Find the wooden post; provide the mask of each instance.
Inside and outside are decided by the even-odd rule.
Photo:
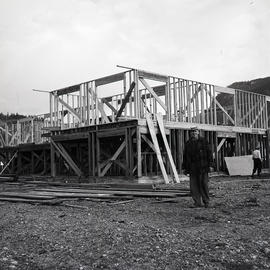
[[[205,122],[205,113],[204,113],[205,111],[204,106],[205,108],[204,101],[204,89],[203,84],[200,84],[200,90],[201,96],[200,94],[201,100],[201,105],[200,110],[201,108],[200,113],[201,111],[201,117],[199,122],[204,124]]]
[[[43,153],[43,174],[46,174],[47,170],[47,158],[46,151],[44,148]]]
[[[132,117],[133,115],[133,111],[132,107],[133,109],[132,104],[132,94],[129,98],[129,116]],[[129,80],[128,79],[129,84],[127,85],[131,85],[132,78],[132,74],[130,70],[128,73],[129,77],[128,76]],[[134,93],[133,96],[134,98]]]
[[[218,144],[218,138],[216,132],[212,132],[213,140],[212,139],[213,143],[213,146],[215,155],[216,171],[219,171],[219,161],[217,148]]]
[[[32,150],[31,153],[31,174],[34,174],[35,168],[34,164],[35,162],[34,150]]]
[[[150,116],[147,113],[146,117],[147,123],[152,140],[155,148],[155,150],[160,167],[165,183],[169,183],[168,175],[167,174],[163,161],[157,137],[155,133],[154,126],[154,125]]]
[[[89,96],[89,92],[88,87],[89,89],[89,85],[90,84],[86,83],[86,90],[85,88],[86,92],[86,121],[87,125],[90,125],[90,103]]]
[[[237,96],[237,91],[235,91],[234,96],[234,105],[233,103],[234,109],[234,118],[235,124],[233,125],[237,126],[238,124],[237,109],[237,99],[238,101]]]
[[[100,177],[101,175],[100,159],[100,139],[97,132],[96,134],[96,159],[97,163],[96,161],[97,167],[97,176]]]
[[[211,85],[211,87],[213,90],[213,94],[214,108],[214,123],[212,124],[217,125],[217,115],[216,100],[216,96],[215,87]]]
[[[7,147],[9,144],[9,132],[7,123],[5,123],[5,143]]]
[[[166,113],[166,120],[169,121],[171,120],[171,112],[170,97],[170,77],[168,77],[168,79],[166,83],[165,92],[165,103],[167,110],[165,113]]]
[[[137,74],[137,70],[134,70],[133,73],[135,85],[134,90],[134,116],[137,118],[139,118],[140,115],[139,110],[139,104],[138,104],[139,102],[138,97],[139,99],[138,90],[139,92],[138,84],[139,82]]]
[[[20,175],[22,167],[22,160],[21,153],[18,149],[17,157],[18,163],[17,162],[18,165],[17,170],[17,174]]]
[[[141,136],[140,129],[141,128],[137,127],[136,137],[137,143],[137,177],[141,177],[142,175],[142,164],[141,147]]]
[[[93,150],[91,146],[91,134],[93,133],[89,132],[88,135],[88,178],[91,174],[91,166],[92,156],[91,154]]]
[[[52,128],[53,124],[53,95],[51,92],[49,95],[50,109],[50,125]]]
[[[270,130],[269,128],[266,132],[267,137],[266,140],[266,158],[267,168],[270,168]]]
[[[130,169],[129,167],[130,171],[129,169],[130,173],[130,176],[134,175],[132,173],[134,165],[134,160],[133,145],[133,141],[132,137],[134,133],[135,132],[131,129],[133,128],[129,128],[128,130],[129,132],[129,161]]]
[[[126,165],[125,176],[127,177],[129,174],[130,169],[129,154],[129,135],[128,128],[125,128],[125,144],[126,142],[125,148],[127,149],[125,149]]]
[[[51,141],[50,145],[50,149],[51,161],[51,176],[54,177],[56,176],[56,171],[55,156],[55,149]]]
[[[174,116],[173,120],[176,121],[177,121],[177,95],[176,80],[174,76],[173,78],[173,91],[174,107]]]
[[[189,81],[187,80],[185,80],[186,84],[187,101],[187,106],[188,118],[188,122],[192,122],[191,119],[191,97],[190,92]]]
[[[169,165],[170,170],[170,174],[172,172],[174,176],[175,181],[178,183],[180,182],[178,174],[172,155],[169,144],[168,144],[165,132],[165,130],[163,122],[162,115],[161,114],[157,114],[157,121],[159,129],[161,133],[167,154],[169,161],[170,167]],[[175,139],[174,142],[174,149],[176,148],[175,143]],[[171,141],[170,144],[171,146]]]

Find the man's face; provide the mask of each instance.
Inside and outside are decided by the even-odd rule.
[[[199,135],[199,130],[191,130],[191,138],[196,139],[198,139]]]

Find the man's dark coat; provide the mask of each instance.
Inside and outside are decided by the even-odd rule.
[[[200,137],[196,140],[192,138],[188,140],[185,146],[183,157],[183,161],[182,168],[187,171],[185,172],[188,173],[192,173],[199,172],[197,173],[209,172],[209,167],[212,166],[212,155],[209,144],[207,142],[204,138]]]

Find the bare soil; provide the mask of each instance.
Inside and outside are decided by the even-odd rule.
[[[0,202],[0,269],[141,269],[240,269],[270,269],[270,178],[258,179],[221,177],[210,179],[210,188],[212,195],[210,208],[191,208],[192,202],[191,197],[180,197],[173,201],[164,199],[148,198],[139,198],[123,203],[81,200],[67,202],[72,206],[56,205],[46,205],[23,203]],[[188,188],[188,182],[184,181],[180,186]]]

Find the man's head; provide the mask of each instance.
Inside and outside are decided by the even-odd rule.
[[[190,134],[191,138],[196,139],[200,138],[199,137],[199,131],[197,127],[192,127],[190,130]]]

